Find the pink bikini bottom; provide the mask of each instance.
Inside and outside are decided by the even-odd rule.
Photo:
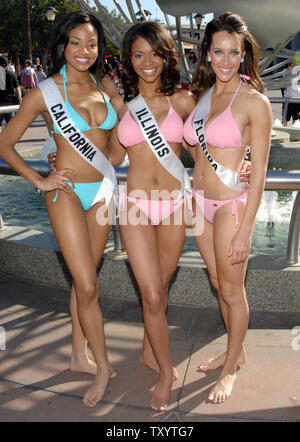
[[[215,214],[218,209],[226,204],[231,203],[232,205],[232,215],[235,215],[236,225],[238,225],[238,214],[236,201],[241,201],[245,207],[247,199],[247,192],[245,192],[241,195],[231,199],[227,200],[214,200],[208,199],[204,197],[193,189],[193,195],[195,199],[197,205],[202,212],[204,207],[204,213],[201,213],[209,223],[213,223],[214,218]]]
[[[180,207],[181,207],[184,202],[185,198],[181,198],[179,201],[173,200],[153,200],[132,198],[127,196],[124,192],[120,191],[119,204],[119,209],[116,218],[120,218],[120,214],[125,208],[125,201],[126,199],[131,202],[139,208],[151,222],[152,225],[159,225],[162,221],[166,219]],[[191,201],[187,196],[187,201],[191,211]]]

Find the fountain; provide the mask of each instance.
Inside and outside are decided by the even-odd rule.
[[[156,0],[164,12],[166,24],[179,49],[182,58],[180,68],[190,80],[191,76],[183,47],[183,42],[191,43],[197,49],[203,28],[198,29],[193,22],[193,12],[204,14],[213,10],[217,13],[232,10],[246,16],[250,28],[263,48],[263,58],[260,64],[260,70],[268,90],[272,91],[281,88],[276,71],[281,71],[294,55],[294,50],[284,47],[292,40],[294,35],[299,29],[298,13],[296,14],[298,0],[290,0],[288,8],[284,2],[266,0],[262,2],[257,0],[224,1],[187,0],[183,3],[177,0]],[[67,287],[70,282],[58,248],[49,235],[21,227],[17,228],[6,228],[0,232],[0,264],[2,271],[44,283]],[[292,271],[283,253],[284,247],[280,246],[280,254],[256,256],[250,258],[247,279],[247,289],[250,307],[260,310],[287,310],[294,311],[299,309],[298,293],[300,272]],[[184,304],[208,306],[216,308],[215,298],[211,296],[205,268],[198,253],[183,253],[176,277],[170,291],[170,302]],[[299,174],[284,174],[283,181],[280,181],[280,173],[274,176],[270,170],[268,185],[269,191],[265,193],[261,215],[263,222],[263,236],[267,238],[267,247],[274,251],[277,244],[276,235],[279,227],[278,215],[284,206],[285,211],[295,201],[293,223],[296,227],[291,234],[295,239],[290,250],[294,261],[298,250],[295,245],[299,236],[299,194],[293,193],[290,201],[284,201],[282,207],[278,209],[277,193],[271,192],[279,188],[291,190],[300,188]],[[112,296],[120,296],[119,283],[121,277],[124,296],[136,299],[136,294],[132,284],[132,277],[124,257],[106,255],[101,270],[101,281],[102,293]],[[131,0],[126,0],[128,14],[120,5],[118,1],[113,1],[124,20],[123,24],[114,20],[103,8],[100,1],[95,0],[95,5],[100,13],[107,37],[120,48],[123,33],[137,20]],[[273,153],[277,160],[268,167],[279,167],[289,169],[299,169],[299,145],[289,149],[283,144],[272,144],[271,162]],[[182,34],[181,19],[188,13],[190,27],[185,28],[190,36]],[[139,0],[135,2],[144,20],[148,19]],[[82,9],[91,9],[85,0],[75,0]],[[263,302],[271,295],[272,305]],[[172,26],[170,16],[174,15],[176,24]],[[290,295],[285,299],[281,296],[284,292]],[[284,166],[282,162],[283,152],[286,156]],[[276,63],[276,57],[284,60]],[[202,287],[200,298],[198,287]],[[114,277],[118,273],[118,280]]]

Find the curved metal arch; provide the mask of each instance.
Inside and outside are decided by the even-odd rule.
[[[286,48],[287,44],[292,40],[295,34],[291,35],[291,31],[297,32],[300,27],[296,6],[300,0],[289,0],[288,6],[280,0],[251,0],[239,0],[238,5],[235,0],[198,0],[186,0],[183,4],[182,0],[156,0],[163,11],[167,27],[179,50],[181,61],[179,69],[191,81],[192,74],[186,58],[183,43],[188,43],[194,46],[195,53],[198,50],[200,40],[195,36],[203,34],[203,29],[196,29],[193,20],[192,12],[199,11],[203,14],[210,12],[221,13],[228,9],[237,12],[246,17],[249,27],[261,45],[272,46],[276,49],[262,49],[263,57],[260,63],[259,69],[266,87],[270,90],[279,89],[283,87],[284,80],[282,72],[278,72],[278,68],[283,71],[289,61],[294,55],[294,51]],[[124,31],[137,22],[133,7],[132,0],[124,0],[130,15],[130,19],[117,0],[113,0],[115,5],[125,22],[116,21],[106,11],[99,0],[94,1],[101,16],[107,38],[120,48]],[[182,35],[181,16],[187,16],[187,11],[190,24],[189,28],[185,26],[184,31],[191,36]],[[81,8],[94,12],[92,8],[88,5],[87,0],[75,0]],[[140,0],[135,0],[138,9],[144,20],[148,20]],[[174,14],[176,24],[172,25],[170,19],[170,14]],[[278,58],[284,61],[277,62]]]
[[[218,15],[228,11],[236,12],[246,18],[249,28],[262,48],[273,47],[279,42],[286,40],[288,36],[297,33],[300,27],[299,18],[299,0],[290,0],[287,2],[280,0],[239,0],[238,2],[235,0],[184,0],[156,0],[162,11],[174,16],[185,16],[189,13],[194,12],[205,14],[213,12]]]

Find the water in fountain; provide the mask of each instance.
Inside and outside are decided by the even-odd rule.
[[[284,255],[286,250],[290,216],[291,214],[296,192],[290,192],[284,191],[280,192],[268,191],[263,194],[262,201],[257,216],[257,220],[253,238],[251,253]],[[35,190],[33,186],[20,177],[0,175],[0,212],[6,225],[17,225],[46,232],[51,232],[51,228],[45,207],[43,195]],[[187,237],[185,246],[185,250],[197,250],[194,241],[192,237]]]

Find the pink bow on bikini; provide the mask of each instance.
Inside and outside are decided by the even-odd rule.
[[[246,82],[246,81],[251,79],[250,78],[248,75],[243,74],[239,74],[240,78]]]

